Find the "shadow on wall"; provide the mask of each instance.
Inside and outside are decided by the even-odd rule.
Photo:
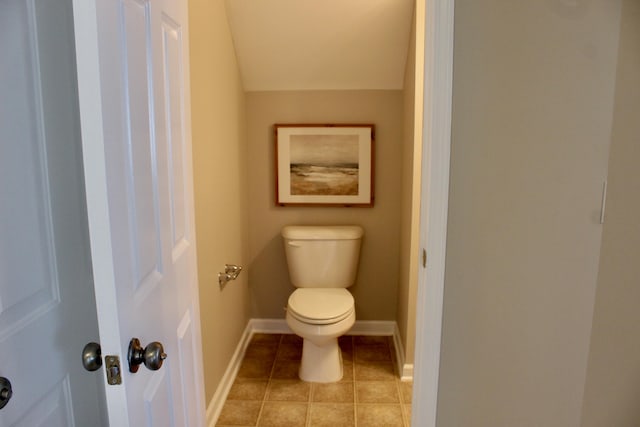
[[[287,269],[282,237],[277,232],[251,261],[249,268],[249,286],[251,293],[251,315],[255,318],[285,318],[285,313],[284,309],[287,304],[289,295],[296,289],[291,285]],[[283,309],[272,309],[268,307],[280,307]]]

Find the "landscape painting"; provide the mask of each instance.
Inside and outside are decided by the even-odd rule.
[[[290,194],[295,195],[358,195],[359,148],[357,135],[292,135],[290,141]]]
[[[372,162],[373,158],[373,125],[276,125],[276,140],[277,172],[276,181],[277,203],[281,205],[314,205],[318,204],[350,206],[371,206],[373,202]]]

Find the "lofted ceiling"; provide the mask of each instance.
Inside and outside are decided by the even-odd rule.
[[[322,90],[402,89],[414,6],[414,0],[226,0],[227,15],[245,91]]]

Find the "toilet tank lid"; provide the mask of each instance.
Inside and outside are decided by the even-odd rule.
[[[300,240],[352,240],[361,238],[363,234],[363,230],[362,227],[355,225],[329,226],[288,225],[282,229],[282,236],[287,239]]]

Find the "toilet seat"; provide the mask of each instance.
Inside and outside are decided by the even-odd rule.
[[[289,314],[298,320],[305,323],[319,325],[326,325],[336,323],[350,316],[354,310],[354,298],[345,288],[299,288],[290,295],[287,309]]]

